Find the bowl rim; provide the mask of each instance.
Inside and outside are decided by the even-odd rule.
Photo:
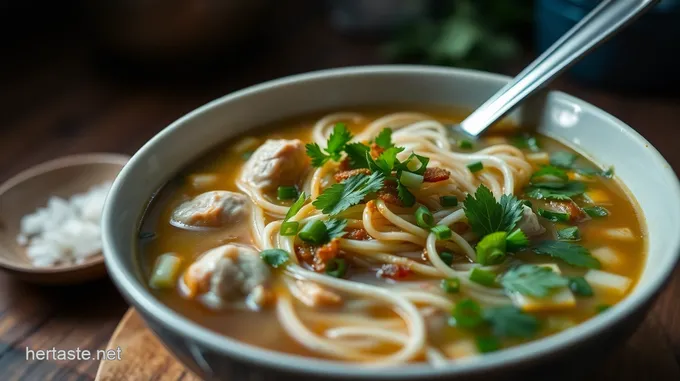
[[[63,156],[46,161],[25,169],[9,178],[0,185],[0,197],[2,197],[5,193],[19,184],[27,180],[58,169],[83,165],[111,164],[116,165],[120,165],[121,170],[129,160],[129,156],[116,153],[95,152]],[[4,256],[0,256],[0,267],[13,272],[35,275],[51,275],[82,270],[102,265],[104,262],[104,258],[101,252],[79,264],[65,265],[60,265],[52,267],[37,267],[30,265],[19,265],[12,261],[7,261]]]
[[[483,355],[478,361],[455,362],[448,366],[434,368],[428,364],[413,364],[385,367],[366,367],[330,360],[316,359],[264,349],[218,334],[192,321],[161,303],[136,279],[135,272],[126,270],[122,258],[125,254],[114,250],[112,233],[115,215],[115,205],[110,201],[122,192],[127,192],[122,187],[124,180],[141,159],[142,154],[154,149],[156,142],[204,112],[242,97],[267,91],[276,88],[333,77],[383,75],[436,75],[459,76],[495,83],[501,86],[510,80],[509,76],[467,69],[414,65],[377,65],[337,68],[293,75],[265,82],[228,94],[199,107],[176,120],[148,141],[128,162],[114,182],[104,209],[102,226],[105,261],[110,275],[122,294],[140,311],[145,319],[150,319],[183,337],[187,337],[216,352],[252,364],[259,364],[272,369],[314,376],[328,376],[363,379],[374,378],[408,379],[438,376],[461,376],[516,366],[549,357],[591,339],[600,332],[611,330],[640,309],[658,293],[670,277],[674,265],[661,270],[661,275],[637,286],[639,292],[626,298],[608,310],[606,314],[596,316],[570,330],[504,350]],[[658,172],[674,185],[670,191],[676,196],[670,206],[680,215],[680,181],[670,165],[656,149],[642,136],[626,124],[598,107],[562,92],[551,90],[551,94],[579,105],[583,110],[597,115],[618,126],[621,132],[651,152],[653,159],[659,163]],[[677,263],[680,256],[680,235],[672,247],[667,248],[667,254],[672,255],[672,262]]]

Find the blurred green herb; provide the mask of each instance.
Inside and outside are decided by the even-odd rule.
[[[518,56],[521,51],[517,31],[530,24],[532,13],[530,0],[504,1],[449,0],[438,2],[432,13],[438,15],[421,19],[406,26],[396,37],[385,46],[385,53],[393,60],[484,69],[493,69],[502,63]]]

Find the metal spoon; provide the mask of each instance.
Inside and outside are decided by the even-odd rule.
[[[502,88],[458,125],[454,127],[456,132],[461,132],[471,138],[475,138],[518,105],[522,101],[552,81],[555,77],[580,59],[593,49],[622,29],[639,16],[654,6],[660,0],[604,0],[592,11],[521,72],[509,83]]]

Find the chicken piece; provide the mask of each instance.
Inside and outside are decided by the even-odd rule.
[[[238,222],[244,219],[248,212],[248,198],[242,194],[226,191],[212,191],[203,193],[196,197],[179,205],[173,212],[170,223],[180,227],[218,227]]]
[[[267,192],[276,190],[278,186],[283,185],[291,186],[298,183],[303,173],[305,172],[308,165],[308,160],[303,142],[297,139],[293,140],[277,139],[269,139],[256,150],[245,165],[241,175],[241,180],[250,185],[263,191]]]
[[[540,223],[537,216],[529,206],[523,204],[523,214],[517,226],[529,237],[540,235],[544,233],[545,229]]]
[[[310,307],[319,307],[336,306],[342,304],[343,301],[341,296],[313,282],[309,281],[297,280],[296,282],[299,292],[295,293],[295,295],[301,302]]]
[[[211,293],[222,301],[231,302],[245,299],[255,304],[256,309],[268,303],[271,299],[270,283],[271,273],[268,267],[260,258],[257,251],[249,247],[233,244],[227,244],[210,250],[202,254],[187,270],[184,276],[184,282],[187,287],[189,297],[194,297],[201,294]]]

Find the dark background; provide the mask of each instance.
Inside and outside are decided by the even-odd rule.
[[[118,152],[132,155],[146,141],[178,117],[215,98],[253,84],[291,74],[333,67],[400,62],[461,66],[514,74],[568,24],[567,15],[579,14],[573,4],[593,1],[432,1],[370,0],[314,1],[216,0],[0,1],[0,181],[32,165],[66,154],[89,152]],[[551,85],[595,104],[626,122],[652,142],[678,172],[680,165],[679,139],[680,103],[677,76],[677,32],[680,19],[676,11],[644,17],[633,31],[602,48],[603,52]],[[102,348],[127,306],[107,279],[85,287],[47,288],[25,285],[0,273],[0,379],[46,379],[91,380],[98,365],[93,362],[25,362],[25,348]],[[680,380],[680,306],[680,277],[677,270],[673,280],[630,345],[635,350],[615,355],[598,374],[599,379]]]

